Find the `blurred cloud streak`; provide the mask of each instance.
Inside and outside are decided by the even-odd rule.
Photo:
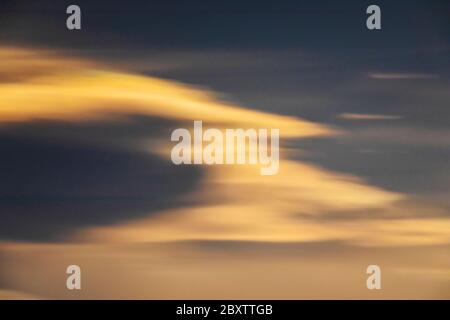
[[[196,185],[186,185],[190,203],[120,219],[114,225],[88,222],[80,225],[59,244],[21,243],[2,243],[7,256],[2,262],[2,273],[8,276],[7,285],[21,290],[45,294],[54,291],[53,283],[38,289],[35,282],[27,287],[26,266],[17,262],[16,255],[23,251],[28,260],[37,263],[53,261],[55,267],[62,262],[58,257],[61,250],[94,268],[100,268],[107,260],[124,269],[130,267],[124,262],[130,257],[134,259],[150,259],[148,254],[143,255],[125,252],[116,246],[168,242],[209,241],[215,249],[223,241],[289,244],[293,242],[304,244],[312,242],[339,241],[355,247],[406,247],[432,245],[448,245],[450,241],[450,218],[441,215],[429,217],[412,214],[400,204],[408,201],[407,195],[373,186],[355,175],[337,173],[303,161],[296,161],[290,158],[291,150],[282,144],[279,174],[274,176],[259,176],[258,167],[250,165],[201,167],[202,175]],[[112,119],[126,123],[133,115],[156,119],[164,127],[164,122],[189,124],[194,120],[202,120],[209,126],[221,128],[280,128],[282,142],[309,137],[337,136],[343,133],[335,128],[294,117],[253,110],[231,103],[220,101],[213,92],[172,81],[128,73],[113,68],[77,58],[68,58],[40,50],[7,47],[0,49],[3,65],[0,86],[0,127],[5,128],[12,125],[36,124],[45,121],[67,123],[103,123]],[[137,147],[162,161],[169,161],[170,138],[162,134],[164,128],[158,127],[158,131],[150,133],[148,144],[142,143]],[[372,210],[381,213],[368,219],[326,219],[328,212],[361,212]],[[195,268],[184,260],[182,266],[170,271],[188,283],[190,278],[183,270],[194,272]],[[163,272],[164,267],[154,269],[155,273],[142,273],[144,281],[155,281],[155,275]],[[93,296],[104,296],[108,286],[100,276],[96,281],[102,284]],[[224,257],[224,267],[217,266],[219,275],[228,272],[227,265],[233,261],[232,255]],[[89,258],[91,252],[98,252],[106,246],[105,261]],[[299,263],[298,259],[284,258],[285,263],[294,269]],[[385,213],[400,210],[400,215],[387,220]],[[258,272],[263,274],[272,272],[270,263]],[[236,265],[249,266],[250,261],[237,259]],[[63,217],[68,209],[62,209],[53,215]],[[110,275],[123,275],[123,270],[116,270]],[[164,296],[185,296],[179,290],[176,295],[160,294]],[[179,253],[185,249],[174,246],[174,252]],[[197,295],[203,297],[208,290],[200,291]],[[310,270],[319,265],[311,262]],[[174,202],[180,194],[173,194]],[[47,131],[46,140],[53,132]],[[174,265],[175,258],[167,259]],[[56,218],[54,228],[59,228]],[[443,256],[439,250],[435,256]],[[106,141],[96,141],[101,145]],[[46,253],[34,254],[42,250]],[[154,292],[149,296],[156,297]]]

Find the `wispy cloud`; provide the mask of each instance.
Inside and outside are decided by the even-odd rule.
[[[377,72],[373,72],[375,73],[370,73],[369,72],[368,77],[372,79],[383,80],[415,80],[436,79],[440,77],[436,74],[422,73],[391,73]]]
[[[241,119],[238,124],[243,127],[283,128],[283,136],[300,137],[335,134],[335,130],[325,126],[297,118],[247,109],[233,104],[220,101],[213,92],[171,81],[112,70],[105,66],[96,66],[84,60],[59,58],[56,65],[51,64],[56,56],[40,51],[0,47],[0,56],[9,59],[1,61],[9,67],[4,78],[16,80],[6,80],[5,85],[0,85],[0,122],[23,121],[35,119],[68,120],[77,121],[101,118],[112,113],[120,113],[139,114],[173,120],[190,121],[201,119],[220,126],[231,123],[236,123],[236,119]],[[29,55],[35,57],[32,64],[29,60]],[[16,76],[27,74],[25,79]]]
[[[440,148],[447,148],[450,144],[450,131],[445,129],[436,129],[414,128],[401,126],[395,128],[384,126],[378,126],[376,127],[362,128],[354,131],[350,134],[352,139],[363,141],[389,141],[390,143],[394,143],[413,146],[432,146]]]
[[[403,118],[402,116],[395,115],[375,114],[370,114],[350,113],[342,113],[337,116],[337,117],[342,119],[351,120],[395,120]]]

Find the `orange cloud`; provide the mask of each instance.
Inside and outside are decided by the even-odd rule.
[[[272,177],[260,176],[255,165],[204,167],[206,174],[198,189],[192,191],[191,197],[199,201],[201,205],[172,210],[156,216],[114,227],[95,228],[81,231],[76,239],[96,241],[136,241],[140,242],[200,239],[212,239],[274,241],[303,241],[339,239],[375,243],[411,243],[412,237],[396,236],[398,230],[385,227],[379,222],[353,222],[349,224],[329,224],[322,221],[302,220],[299,216],[325,215],[329,212],[379,209],[390,210],[398,200],[404,199],[403,195],[371,186],[356,177],[330,172],[312,165],[289,160],[286,150],[281,149],[280,173]],[[56,119],[78,121],[101,118],[119,113],[140,114],[184,121],[201,120],[221,127],[248,128],[281,128],[281,139],[338,134],[337,130],[326,126],[291,117],[251,110],[218,100],[213,93],[176,82],[127,73],[91,62],[73,58],[66,58],[43,51],[9,48],[2,48],[0,52],[4,64],[9,66],[4,73],[10,76],[26,74],[27,77],[0,83],[0,122],[40,119]],[[422,231],[426,227],[427,236],[414,237],[414,243],[447,242],[447,238],[434,223],[415,223],[399,222],[395,224],[401,229]],[[169,157],[170,142],[168,138],[160,142],[159,155]],[[379,237],[364,241],[359,228],[381,233]],[[430,235],[430,228],[436,230],[436,235]],[[447,220],[442,219],[441,223],[447,224]]]
[[[91,287],[80,295],[87,298],[212,298],[255,298],[368,297],[360,288],[364,281],[359,275],[368,262],[364,254],[352,252],[356,246],[402,247],[449,244],[450,218],[419,218],[407,207],[403,208],[399,202],[408,200],[406,196],[369,185],[357,177],[329,171],[311,164],[289,160],[288,151],[282,148],[279,175],[261,176],[257,165],[230,165],[204,167],[205,174],[197,190],[191,190],[190,197],[195,204],[181,208],[168,210],[140,219],[117,225],[84,229],[69,239],[71,243],[52,244],[0,243],[2,252],[1,271],[15,290],[0,290],[0,297],[33,297],[28,291],[44,297],[74,297],[60,287],[64,282],[64,267],[74,261],[89,269]],[[119,71],[88,61],[67,58],[45,51],[0,47],[0,124],[12,121],[30,121],[36,119],[83,121],[119,114],[139,114],[183,121],[201,120],[220,127],[281,128],[281,139],[339,134],[334,128],[291,117],[256,111],[218,100],[214,93],[175,82]],[[197,250],[193,247],[163,246],[161,242],[183,242],[187,240],[223,240],[286,244],[291,242],[340,241],[352,244],[351,253],[341,252],[342,256],[324,256],[305,253],[299,257],[295,247],[276,261],[267,258],[271,253],[278,254],[276,250],[265,250],[264,255],[228,254],[215,247],[213,252]],[[393,287],[406,288],[388,291],[384,297],[405,297],[417,292],[435,297],[436,284],[427,286],[411,277],[399,279],[391,274]],[[413,268],[414,272],[425,276],[430,268],[440,277],[449,276],[442,266],[449,258],[439,250],[418,249],[434,263]],[[417,251],[409,252],[405,261],[399,258],[407,249],[397,249],[396,254],[386,251],[371,255],[400,273],[405,269],[404,263],[414,258]],[[363,212],[375,209],[387,214],[398,212],[393,218],[347,219],[342,220],[327,219],[328,214],[334,212]],[[166,137],[157,153],[169,161],[170,137]],[[313,282],[316,278],[332,279],[327,287]],[[242,283],[248,284],[248,293],[239,289]],[[141,247],[145,243],[152,248]]]
[[[0,49],[0,57],[3,57],[3,64],[8,66],[4,71],[6,79],[25,74],[33,75],[20,81],[0,83],[0,121],[23,121],[35,119],[59,119],[76,121],[102,117],[114,112],[127,113],[137,113],[171,119],[192,121],[198,119],[211,123],[224,124],[238,124],[244,127],[257,128],[261,127],[282,128],[284,137],[295,137],[325,135],[336,133],[333,129],[293,117],[283,116],[255,111],[218,101],[211,92],[197,89],[180,83],[116,71],[77,59],[66,59],[43,53],[8,48],[10,49]]]

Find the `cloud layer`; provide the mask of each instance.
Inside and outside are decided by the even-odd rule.
[[[221,101],[213,92],[172,81],[130,73],[81,59],[68,58],[41,50],[7,47],[0,49],[4,65],[0,86],[0,144],[7,154],[0,162],[8,171],[0,185],[3,224],[0,230],[3,251],[2,270],[3,286],[11,289],[45,296],[54,289],[51,285],[39,289],[26,275],[29,270],[15,258],[21,253],[36,264],[53,261],[55,268],[63,262],[58,257],[60,250],[95,269],[109,262],[128,268],[121,255],[134,259],[152,259],[139,250],[141,244],[196,241],[208,242],[215,250],[201,252],[202,259],[209,259],[217,252],[222,252],[222,241],[241,243],[279,243],[282,247],[290,243],[337,242],[353,247],[388,247],[445,246],[450,242],[450,219],[430,206],[428,216],[411,209],[407,195],[377,187],[354,175],[335,172],[301,160],[297,155],[301,150],[291,147],[301,139],[319,137],[337,137],[345,133],[331,126],[314,123],[296,117],[252,110],[233,103]],[[281,128],[282,145],[279,175],[259,176],[259,166],[174,167],[170,162],[170,131],[177,126],[191,126],[193,120],[202,120],[208,126],[222,128]],[[162,272],[165,263],[180,263],[175,272],[181,277],[190,277],[180,269],[191,270],[188,262],[160,257],[162,269],[155,267],[154,272],[141,275],[149,281]],[[247,268],[250,262],[226,255],[218,274],[231,270],[230,262]],[[99,288],[88,297],[105,297],[105,279],[99,276],[97,280]],[[106,247],[105,260],[92,259],[89,253],[98,252]],[[285,265],[298,266],[299,258],[283,257]],[[137,296],[158,297],[156,293],[135,291]],[[167,289],[172,285],[168,280],[159,284]],[[173,246],[174,254],[182,252],[183,247]],[[203,298],[209,291],[204,288],[197,294]],[[438,263],[433,266],[440,275],[442,265]],[[130,246],[126,254],[120,249],[121,245]],[[263,271],[272,274],[270,262]],[[12,240],[37,242],[19,244]],[[124,274],[115,269],[111,276]],[[57,245],[41,243],[57,240]],[[441,251],[437,250],[436,257],[441,257]]]

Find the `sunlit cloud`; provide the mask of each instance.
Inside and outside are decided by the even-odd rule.
[[[257,128],[261,127],[282,128],[282,135],[289,137],[327,135],[335,133],[333,129],[296,118],[255,111],[218,101],[212,92],[201,90],[175,82],[104,69],[96,68],[91,64],[82,60],[58,58],[52,65],[54,57],[45,53],[23,51],[24,49],[9,49],[2,49],[0,53],[4,58],[3,63],[8,64],[7,75],[31,75],[23,81],[2,83],[0,87],[0,121],[21,121],[41,119],[66,120],[79,121],[107,117],[115,113],[134,113],[178,120],[190,120],[200,119],[211,123],[224,125],[237,122],[242,126]],[[28,59],[33,56],[32,62]]]
[[[5,259],[0,261],[2,273],[17,290],[4,290],[2,298],[17,298],[102,299],[316,299],[373,299],[373,292],[365,289],[365,267],[374,261],[382,266],[384,287],[376,296],[381,299],[445,299],[450,293],[448,283],[450,276],[448,266],[450,262],[449,246],[420,246],[383,248],[357,247],[336,242],[279,243],[226,241],[222,242],[181,242],[146,244],[141,243],[113,244],[0,244]],[[82,290],[75,293],[64,288],[65,274],[60,271],[75,261],[89,274]],[[320,279],[327,279],[325,286]]]
[[[64,242],[53,244],[0,242],[4,258],[1,262],[2,273],[6,274],[14,290],[2,291],[4,295],[12,296],[26,292],[41,293],[44,297],[58,291],[53,282],[29,282],[29,265],[45,267],[46,279],[55,279],[58,268],[65,265],[67,256],[89,267],[90,274],[96,274],[94,281],[98,286],[88,293],[88,297],[118,297],[127,296],[160,298],[188,296],[181,290],[171,290],[176,286],[186,288],[196,280],[208,282],[218,278],[213,271],[221,275],[234,274],[244,279],[253,262],[242,255],[224,254],[217,262],[210,257],[224,253],[216,248],[221,242],[242,244],[251,243],[287,246],[292,243],[306,246],[311,243],[344,243],[349,246],[342,259],[325,261],[340,270],[348,272],[346,258],[355,247],[418,248],[432,258],[443,257],[440,251],[426,252],[424,245],[443,246],[450,244],[450,219],[444,215],[423,216],[403,204],[409,200],[407,195],[371,185],[360,177],[336,172],[305,162],[292,160],[288,149],[281,143],[279,174],[272,176],[261,176],[256,165],[222,165],[201,167],[203,174],[199,183],[183,196],[191,200],[182,207],[169,208],[114,224],[86,226],[67,235]],[[0,88],[0,126],[15,123],[31,123],[37,120],[65,121],[74,123],[105,120],[116,117],[126,121],[126,115],[139,115],[188,123],[197,120],[219,128],[280,128],[282,142],[291,139],[341,135],[341,131],[333,127],[290,116],[257,111],[233,103],[221,101],[214,92],[151,76],[142,76],[77,58],[68,58],[45,51],[10,47],[1,49],[2,65]],[[327,268],[316,260],[317,256],[310,252],[308,264],[291,249],[278,265],[288,266],[289,275],[282,278],[288,284],[300,265],[307,275],[325,274]],[[170,137],[156,136],[157,141],[139,147],[170,162]],[[260,277],[269,274],[272,280],[285,271],[267,257],[258,256]],[[395,120],[401,116],[347,113],[338,117],[351,120]],[[339,212],[365,212],[371,210],[382,213],[366,219],[334,219]],[[202,286],[191,297],[227,297],[225,293]],[[210,251],[191,249],[188,256],[183,256],[185,248],[192,241],[208,242],[214,249]],[[122,292],[108,290],[108,279],[114,278],[126,289]],[[447,276],[438,260],[434,266],[440,276]],[[258,281],[248,281],[254,295],[258,293]],[[142,288],[141,283],[155,283],[159,288]],[[140,277],[130,281],[130,270],[137,271]],[[235,289],[220,282],[229,293],[236,293]],[[284,297],[297,297],[294,287]],[[359,286],[354,285],[351,297],[357,296]],[[339,292],[328,292],[329,296],[340,297]],[[403,259],[393,265],[401,269]],[[389,261],[389,253],[379,260]],[[105,265],[114,266],[105,273]],[[316,287],[316,295],[325,293]],[[194,252],[198,260],[192,262]],[[168,242],[176,245],[164,247]],[[151,250],[141,247],[151,245]]]
[[[137,221],[117,227],[98,228],[82,234],[81,238],[87,238],[91,240],[136,242],[209,239],[220,240],[290,241],[305,241],[339,239],[351,237],[347,230],[341,230],[325,225],[321,222],[305,221],[297,217],[301,213],[312,215],[333,210],[352,210],[384,207],[401,199],[401,195],[368,186],[354,177],[337,174],[312,166],[282,159],[278,175],[268,177],[258,175],[257,169],[250,166],[231,166],[211,168],[202,184],[193,196],[201,200],[203,205],[169,211],[157,217]]]
[[[356,243],[389,244],[388,238],[395,244],[410,244],[410,240],[404,238],[395,230],[378,227],[379,222],[367,223],[356,222],[339,226],[311,220],[305,221],[297,217],[322,215],[327,212],[365,210],[373,209],[388,210],[399,201],[406,199],[404,195],[372,186],[357,177],[328,171],[310,164],[289,160],[288,153],[282,146],[279,173],[272,177],[260,176],[256,165],[221,165],[204,167],[204,175],[197,188],[189,191],[191,200],[198,204],[167,210],[155,215],[111,227],[94,227],[81,230],[72,239],[76,241],[139,242],[191,240],[311,241],[336,240],[348,240]],[[202,120],[218,127],[255,128],[281,128],[281,140],[287,139],[340,134],[337,129],[297,118],[250,110],[240,106],[220,101],[214,93],[172,81],[126,73],[80,59],[56,57],[55,66],[51,62],[55,56],[45,52],[6,48],[1,51],[6,60],[11,57],[9,74],[29,74],[27,78],[0,84],[0,118],[3,123],[44,119],[75,121],[99,120],[119,114],[139,114],[180,121]],[[159,140],[160,148],[147,150],[168,160],[171,143],[168,137]],[[414,244],[437,242],[447,243],[448,239],[436,228],[436,237],[428,236],[415,239]],[[385,115],[343,114],[344,118],[357,119],[392,119]],[[360,235],[360,227],[364,230],[380,230],[378,237],[369,241]],[[424,227],[429,233],[430,223],[409,223],[407,228],[416,229],[419,233]],[[32,55],[32,62],[26,59]]]

